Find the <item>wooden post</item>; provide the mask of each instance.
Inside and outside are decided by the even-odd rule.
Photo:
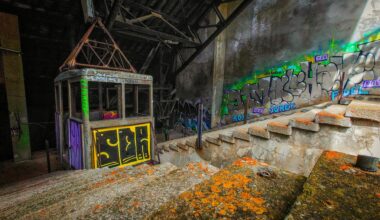
[[[247,124],[248,114],[249,101],[249,97],[247,96],[245,101],[244,116],[244,124]]]

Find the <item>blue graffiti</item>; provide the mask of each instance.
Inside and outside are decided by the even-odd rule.
[[[343,97],[346,97],[356,95],[368,95],[369,93],[369,91],[367,91],[363,90],[361,86],[357,85],[356,86],[351,88],[352,89],[345,89],[343,92]],[[339,94],[339,90],[332,90],[331,93],[331,100],[333,101],[337,98]]]
[[[277,105],[274,105],[270,107],[270,114],[275,113],[277,113],[289,111],[296,108],[296,106],[294,102],[291,102],[289,103]]]
[[[234,122],[239,122],[244,120],[244,114],[236,114],[238,115],[233,115],[232,120]]]

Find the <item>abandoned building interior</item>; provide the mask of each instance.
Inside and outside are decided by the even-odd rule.
[[[0,219],[289,219],[380,219],[380,0],[104,0],[0,0]]]

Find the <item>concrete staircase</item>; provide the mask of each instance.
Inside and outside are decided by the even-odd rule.
[[[139,219],[148,214],[146,210],[153,211],[170,199],[189,189],[213,175],[218,169],[207,164],[197,163],[190,163],[187,167],[179,168],[169,163],[154,166],[144,165],[136,167],[110,168],[87,170],[57,172],[1,188],[0,193],[0,219],[53,219],[116,218],[120,217],[134,219]]]
[[[341,105],[329,103],[325,103],[306,108],[300,109],[280,115],[271,115],[256,119],[256,122],[230,128],[204,133],[202,139],[202,150],[196,150],[196,136],[178,139],[158,144],[158,151],[161,161],[169,161],[181,166],[192,160],[207,161],[216,166],[223,166],[236,159],[243,156],[250,156],[286,170],[297,173],[308,175],[323,150],[334,150],[354,155],[361,153],[380,156],[380,149],[375,145],[379,143],[380,101],[377,97],[366,97],[365,100],[354,100],[348,105]]]

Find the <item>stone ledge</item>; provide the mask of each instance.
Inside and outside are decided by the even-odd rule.
[[[247,133],[246,133],[239,131],[234,131],[233,133],[233,137],[237,139],[245,141],[250,142],[250,135]]]
[[[220,146],[221,144],[219,139],[217,139],[210,137],[206,137],[206,141],[210,143],[215,145]]]
[[[314,123],[312,120],[305,118],[295,118],[297,119],[293,119],[290,121],[290,125],[293,127],[305,130],[317,132],[320,130],[320,127],[318,123]]]
[[[257,126],[254,126],[250,127],[248,131],[250,135],[256,136],[259,137],[266,139],[270,139],[270,134],[268,130],[266,128]]]
[[[235,142],[235,141],[234,137],[226,135],[220,134],[219,135],[219,139],[224,142],[232,144],[236,143]]]
[[[289,136],[291,136],[292,132],[292,128],[289,126],[280,122],[274,121],[267,123],[267,130],[270,132],[272,132]]]

